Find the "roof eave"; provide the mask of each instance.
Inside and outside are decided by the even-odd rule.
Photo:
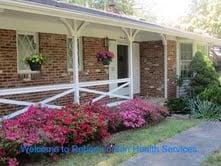
[[[189,32],[185,32],[171,29],[170,28],[155,26],[151,24],[140,23],[119,19],[115,19],[98,15],[92,14],[85,12],[81,12],[74,10],[71,11],[60,8],[52,7],[47,5],[43,5],[31,2],[28,3],[23,1],[5,0],[0,0],[0,8],[30,13],[35,14],[45,15],[49,16],[53,16],[61,18],[74,19],[79,20],[108,25],[120,27],[132,28],[140,30],[164,34],[179,37],[187,38],[195,40],[202,41],[218,45],[221,45],[221,40]]]

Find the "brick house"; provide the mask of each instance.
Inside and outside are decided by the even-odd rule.
[[[47,0],[0,0],[0,115],[6,115],[15,112],[9,116],[4,117],[12,117],[24,112],[27,106],[39,102],[48,106],[56,108],[70,102],[80,102],[90,100],[97,101],[103,99],[110,101],[119,101],[115,98],[128,99],[133,98],[134,94],[138,94],[142,96],[170,98],[176,97],[177,93],[176,79],[177,75],[185,75],[189,63],[192,57],[197,50],[202,50],[208,53],[208,46],[215,44],[220,46],[221,40],[197,34],[185,32],[179,30],[148,23],[137,19],[93,9]],[[24,64],[24,57],[29,56],[34,53],[41,53],[47,57],[47,61],[42,67],[41,71],[31,71],[28,65]],[[109,66],[106,66],[97,61],[96,54],[100,51],[108,50],[114,53],[115,56]]]

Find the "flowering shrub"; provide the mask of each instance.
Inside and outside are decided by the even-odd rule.
[[[118,110],[119,108],[119,117],[121,118],[123,125],[127,128],[136,128],[141,127],[146,124],[149,123],[155,123],[162,119],[169,114],[166,108],[157,104],[151,103],[152,102],[147,102],[141,99],[133,99],[135,100],[130,100],[119,105]]]
[[[3,132],[2,125],[0,128],[0,165],[2,165],[17,166],[18,164],[18,163],[16,159],[17,158],[13,158],[18,154],[18,148],[17,150],[18,144],[17,142],[11,142],[5,139],[5,133]]]
[[[140,113],[140,112],[132,110],[133,111],[121,111],[119,114],[123,121],[123,125],[128,128],[137,128],[141,127],[145,124],[145,120],[143,116]]]
[[[112,60],[112,59],[114,56],[114,54],[112,52],[108,51],[102,51],[98,52],[96,56],[98,60],[99,61],[103,63],[105,65],[109,65]]]
[[[68,116],[68,121],[66,118],[66,121],[70,122],[70,121],[74,122],[69,125],[68,123],[68,128],[72,132],[68,134],[69,142],[73,143],[80,144],[87,142],[91,140],[101,140],[109,136],[108,129],[108,120],[105,115],[101,112],[96,110],[96,108],[98,109],[102,109],[102,108],[106,109],[107,108],[100,105],[95,106],[93,105],[69,105],[64,108],[66,111],[71,113],[72,115],[73,120],[69,120],[71,116]]]
[[[100,103],[95,103],[87,106],[94,112],[102,115],[104,116],[104,117],[108,122],[108,126],[110,131],[116,131],[118,126],[120,125],[120,121],[118,117],[118,111],[117,113],[114,109],[114,111],[110,110],[104,103],[104,107],[103,105],[102,107]]]
[[[4,121],[0,130],[0,165],[8,163],[8,165],[14,165],[18,164],[15,157],[19,154],[19,149],[20,145],[28,146],[37,145],[59,145],[61,146],[71,144],[76,144],[80,145],[88,142],[92,140],[98,141],[103,139],[109,136],[108,127],[108,120],[107,116],[100,111],[97,111],[98,107],[100,110],[104,107],[97,105],[96,106],[90,105],[69,105],[59,110],[58,109],[38,108],[31,106],[27,112],[18,117],[14,119]]]
[[[13,119],[3,121],[2,125],[0,128],[0,165],[4,165],[15,166],[19,164],[16,158],[20,155],[19,148],[22,145],[26,146],[39,145],[57,145],[59,146],[75,144],[81,145],[85,143],[88,143],[93,140],[98,141],[102,140],[110,136],[109,131],[116,131],[121,125],[125,128],[136,128],[141,127],[147,124],[157,122],[167,115],[168,113],[165,107],[138,99],[134,99],[121,104],[118,108],[118,111],[112,111],[98,103],[80,105],[74,104],[68,105],[61,109],[38,108],[33,106],[30,107],[27,112]]]

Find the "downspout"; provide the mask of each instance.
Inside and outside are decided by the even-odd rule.
[[[161,35],[162,41],[164,48],[164,98],[167,99],[168,99],[168,53],[167,42],[166,35],[162,34]]]

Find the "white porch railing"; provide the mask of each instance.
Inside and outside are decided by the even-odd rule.
[[[37,103],[42,104],[50,108],[61,108],[62,106],[47,104],[49,103],[67,95],[75,92],[75,89],[76,85],[72,83],[69,84],[62,84],[52,85],[38,86],[30,87],[16,88],[4,89],[0,90],[0,103],[5,104],[10,104],[15,105],[26,106],[27,107],[21,110],[20,110],[8,115],[6,115],[0,118],[0,122],[4,119],[9,119],[19,115],[27,111],[28,106],[36,104],[36,103],[32,102],[24,101],[20,101],[9,99],[4,99],[4,96],[12,95],[27,94],[43,92],[64,90],[63,92],[43,100],[38,102]],[[129,96],[116,94],[116,92],[125,87],[129,85],[130,85],[131,82],[129,78],[125,78],[125,79],[112,80],[92,81],[86,82],[82,82],[78,84],[79,90],[81,92],[86,92],[101,95],[92,100],[92,102],[96,102],[107,96],[112,97],[114,97],[124,99],[130,99],[130,97]],[[106,92],[101,91],[93,89],[85,88],[88,87],[99,86],[104,85],[117,84],[119,83],[123,83],[123,84],[116,88],[110,91]]]

